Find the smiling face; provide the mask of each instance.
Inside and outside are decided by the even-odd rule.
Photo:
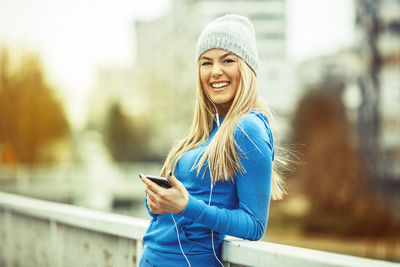
[[[199,61],[199,71],[201,84],[203,89],[215,104],[227,111],[229,108],[236,94],[241,77],[238,62],[238,56],[228,51],[220,49],[211,49],[202,54]]]

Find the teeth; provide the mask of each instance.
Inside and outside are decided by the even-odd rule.
[[[213,88],[220,88],[228,85],[230,83],[226,82],[223,82],[219,83],[215,83],[211,84]]]

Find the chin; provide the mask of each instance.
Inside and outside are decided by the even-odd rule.
[[[216,98],[211,98],[215,105],[216,104],[225,104],[231,101],[232,99],[228,97],[214,97]]]
[[[212,99],[213,103],[218,105],[228,103],[226,102],[230,102],[222,99]]]

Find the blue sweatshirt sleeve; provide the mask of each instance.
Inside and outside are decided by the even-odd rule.
[[[209,206],[203,201],[197,199],[190,195],[187,206],[181,214],[188,218],[220,233],[251,240],[259,240],[263,235],[266,229],[270,199],[270,193],[272,169],[272,163],[274,152],[272,135],[266,119],[262,120],[256,114],[251,114],[244,117],[235,128],[234,135],[238,152],[241,158],[241,163],[244,170],[243,174],[236,177],[236,186],[238,201],[238,209],[232,209],[221,208],[214,206]]]

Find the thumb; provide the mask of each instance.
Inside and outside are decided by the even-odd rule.
[[[174,186],[179,184],[179,180],[174,176],[173,176],[171,171],[169,171],[167,177],[171,184]]]

